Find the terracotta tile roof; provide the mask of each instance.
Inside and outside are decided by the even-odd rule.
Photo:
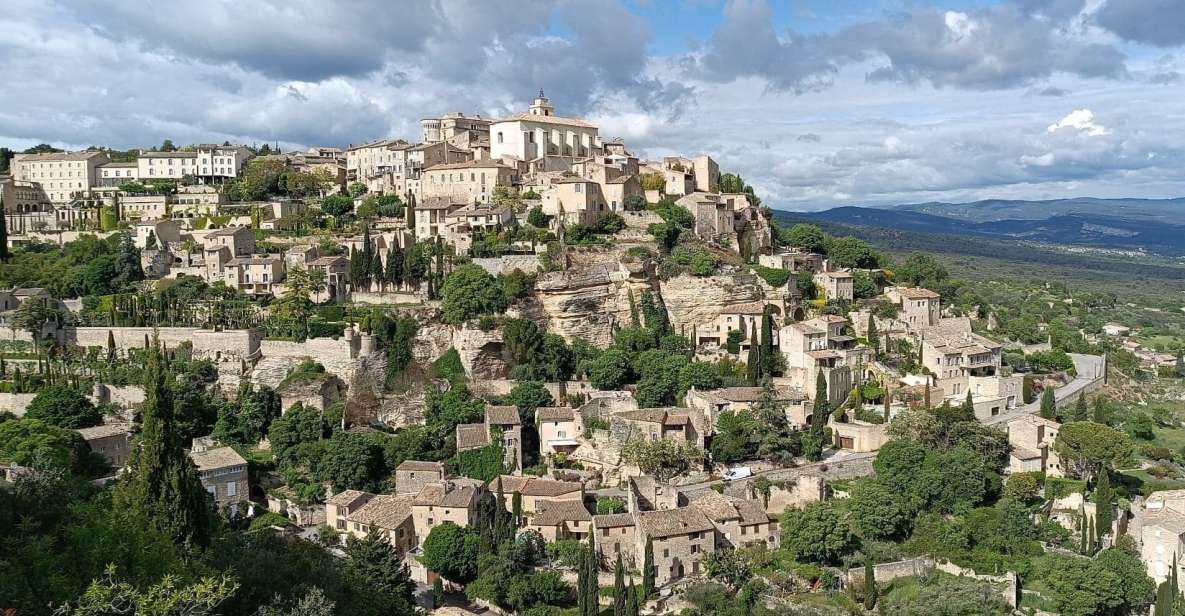
[[[740,515],[741,519],[741,523],[746,525],[768,523],[770,519],[762,502],[758,500],[748,499],[734,499],[733,504]]]
[[[474,482],[463,479],[455,479],[425,485],[413,499],[413,506],[463,507],[468,508],[473,506],[479,494],[480,482]]]
[[[917,287],[896,287],[896,293],[907,299],[936,299],[940,297],[939,294],[928,289]]]
[[[648,512],[641,512],[637,514],[637,524],[639,528],[647,537],[656,538],[663,538],[700,532],[714,531],[714,526],[709,518],[696,507],[681,507],[676,509]]]
[[[508,169],[512,170],[515,168],[503,164],[494,159],[480,159],[461,162],[440,164],[423,168],[423,172],[432,171],[440,171],[466,169],[491,168]]]
[[[487,426],[483,423],[478,424],[458,424],[455,429],[456,439],[456,449],[460,451],[487,446],[490,442]]]
[[[213,470],[225,468],[233,466],[244,466],[248,463],[231,447],[222,447],[200,452],[191,452],[190,456],[199,471]]]
[[[635,526],[634,515],[629,513],[620,513],[616,514],[606,514],[593,516],[593,525],[597,528],[614,528],[631,527]]]
[[[373,498],[373,494],[357,490],[346,490],[332,496],[326,500],[326,504],[341,507],[345,507],[350,505],[359,499],[364,497],[368,499]]]
[[[555,497],[580,492],[584,489],[580,482],[561,481],[545,478],[522,476],[502,475],[490,481],[488,489],[494,492],[498,490],[499,484],[504,495],[517,492],[525,496],[540,497]]]
[[[650,423],[666,424],[670,414],[667,408],[647,408],[617,413],[615,417],[631,421]],[[686,420],[686,414],[682,415]],[[683,424],[674,424],[678,426]]]
[[[710,390],[711,393],[725,400],[732,402],[754,402],[760,399],[763,391],[763,387],[728,387],[715,390]]]
[[[393,529],[403,524],[411,515],[412,498],[405,495],[377,495],[347,516],[349,520],[385,529]]]
[[[690,506],[699,510],[710,519],[715,522],[723,522],[740,519],[740,515],[730,498],[711,490],[691,497]]]
[[[405,460],[396,467],[395,471],[428,471],[437,472],[443,474],[444,470],[444,465],[440,462]]]
[[[765,304],[766,303],[759,301],[737,304],[725,307],[721,310],[721,314],[759,315],[764,314]]]
[[[574,420],[574,410],[568,407],[540,407],[536,409],[536,420],[540,422],[565,422]]]
[[[492,405],[485,408],[485,420],[488,425],[521,425],[521,419],[517,407],[513,406],[500,406]]]
[[[582,501],[573,500],[565,501],[540,501],[537,505],[537,512],[529,519],[529,524],[539,526],[556,526],[569,521],[591,521],[592,517]]]

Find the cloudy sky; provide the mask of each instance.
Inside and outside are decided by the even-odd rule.
[[[417,137],[419,119],[457,110],[496,117],[523,109],[542,87],[562,114],[598,122],[604,137],[622,136],[639,156],[707,152],[755,186],[770,206],[786,209],[817,209],[841,205],[992,198],[1120,197],[1185,197],[1185,0],[735,0],[437,0],[433,1],[215,0],[184,2],[153,0],[6,0],[0,35],[0,145],[21,149],[40,142],[78,148],[96,144],[120,148],[215,141],[342,146],[384,136]]]

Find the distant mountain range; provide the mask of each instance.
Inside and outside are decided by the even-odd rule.
[[[957,204],[937,202],[875,207],[842,207],[816,212],[793,213],[797,217],[813,220],[935,234],[977,236],[1113,249],[1140,250],[1170,256],[1185,256],[1185,199],[1150,200],[1144,199],[1101,199],[1079,198],[1042,201],[1017,201],[991,200]]]

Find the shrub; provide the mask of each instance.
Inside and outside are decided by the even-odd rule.
[[[753,271],[770,285],[775,288],[784,287],[793,275],[793,273],[787,270],[778,268],[771,268],[759,265],[753,265]]]

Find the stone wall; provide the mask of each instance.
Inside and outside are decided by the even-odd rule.
[[[121,386],[106,384],[96,384],[92,396],[93,401],[97,404],[109,403],[127,409],[137,407],[142,404],[146,399],[144,388],[138,385]]]
[[[646,230],[650,224],[655,224],[663,222],[662,218],[655,212],[648,210],[643,210],[639,211],[623,211],[619,213],[625,222],[627,228]]]
[[[350,300],[356,303],[365,304],[381,305],[408,304],[419,304],[422,300],[417,294],[408,292],[385,292],[353,291],[350,295]]]
[[[789,507],[800,507],[810,503],[824,500],[825,483],[822,477],[814,475],[805,475],[795,479],[782,482],[776,482],[771,485],[769,497],[765,502],[766,513],[773,515],[779,515]],[[746,498],[751,498],[748,489],[739,497]]]
[[[77,346],[107,348],[109,332],[118,350],[144,349],[145,336],[151,341],[155,336],[166,348],[175,348],[186,342],[192,343],[195,357],[211,359],[216,361],[251,360],[258,356],[262,332],[255,330],[230,330],[216,331],[190,327],[79,327],[67,326],[58,331],[58,339],[61,344]]]
[[[28,406],[36,395],[32,393],[0,393],[0,413],[7,412],[11,413],[19,417],[23,417]]]
[[[501,257],[485,258],[473,258],[472,262],[481,267],[494,276],[505,273],[509,273],[517,269],[527,274],[538,272],[542,266],[537,255],[506,255]]]
[[[933,560],[926,558],[916,558],[904,560],[877,564],[873,566],[875,581],[881,586],[894,579],[926,575],[932,573],[936,569],[936,564]],[[847,572],[847,583],[852,584],[862,585],[864,580],[864,567],[854,567]]]

